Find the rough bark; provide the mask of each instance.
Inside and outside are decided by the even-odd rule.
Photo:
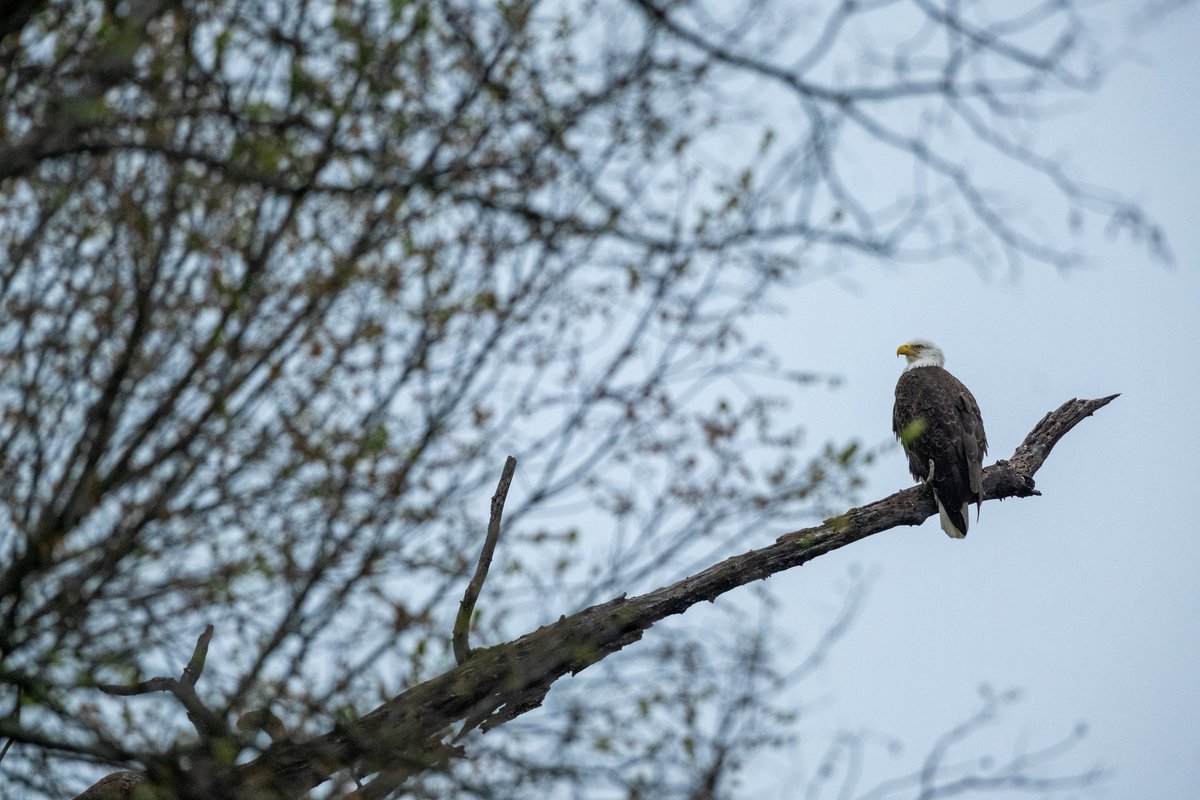
[[[216,783],[232,798],[294,798],[325,781],[336,772],[355,764],[360,772],[408,775],[437,765],[462,752],[444,743],[452,726],[460,724],[456,739],[476,728],[486,731],[540,705],[555,680],[573,674],[635,642],[656,622],[743,585],[798,566],[840,547],[895,527],[918,525],[937,512],[927,487],[919,485],[829,519],[819,525],[783,534],[772,544],[730,558],[668,586],[631,598],[621,596],[562,618],[510,642],[473,651],[466,662],[399,695],[357,720],[306,742],[278,742],[257,759],[236,768],[226,781],[207,776],[194,776],[211,796]],[[1118,395],[1092,400],[1070,400],[1041,420],[1008,460],[1001,460],[984,470],[984,493],[986,501],[1037,495],[1033,478],[1055,445],[1074,426]]]
[[[123,771],[106,776],[79,795],[75,800],[136,800],[136,793],[139,787],[144,786],[147,782],[145,776],[140,773]]]

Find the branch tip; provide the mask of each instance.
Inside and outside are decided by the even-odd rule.
[[[190,686],[194,686],[203,672],[207,656],[208,648],[214,633],[214,628],[213,624],[207,624],[204,630],[199,636],[191,658],[185,668],[181,677],[181,683]]]
[[[467,586],[452,630],[452,645],[457,664],[463,664],[470,655],[469,636],[470,625],[476,603],[487,575],[499,536],[503,511],[508,492],[515,472],[516,459],[509,454],[506,459],[496,491],[492,497],[490,505],[490,517],[485,540],[475,572]]]

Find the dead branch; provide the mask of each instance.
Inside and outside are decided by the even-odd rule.
[[[128,771],[122,771],[110,774],[101,779],[77,796],[74,800],[132,800],[142,795],[137,792],[139,787],[144,786],[147,782],[146,777],[140,773]]]
[[[239,782],[256,797],[294,797],[327,780],[335,771],[357,762],[368,771],[382,771],[419,762],[440,751],[446,730],[459,720],[470,719],[484,732],[540,705],[553,683],[563,676],[576,673],[635,642],[656,622],[745,584],[803,564],[823,554],[894,527],[918,525],[937,512],[934,501],[925,486],[914,486],[811,527],[781,535],[773,544],[732,557],[673,584],[633,598],[622,596],[559,619],[511,642],[475,651],[470,660],[401,694],[357,720],[307,742],[276,743],[259,758],[237,768]],[[1007,461],[1000,461],[984,470],[984,498],[993,500],[1038,495],[1032,479],[1056,443],[1074,426],[1118,396],[1069,401],[1040,421]]]
[[[180,678],[166,677],[155,677],[130,686],[114,684],[97,684],[96,688],[107,694],[115,696],[134,696],[158,692],[168,692],[174,695],[187,710],[188,718],[193,724],[202,740],[206,739],[222,727],[219,718],[203,704],[195,690],[195,686],[203,671],[210,642],[214,632],[214,626],[209,623],[198,638],[191,657]]]
[[[452,640],[453,650],[457,664],[462,665],[467,659],[471,652],[469,645],[469,634],[474,608],[485,581],[499,536],[501,520],[508,491],[515,471],[516,459],[510,454],[506,459],[496,491],[491,500],[489,523],[485,540],[475,572],[466,589],[453,627]]]

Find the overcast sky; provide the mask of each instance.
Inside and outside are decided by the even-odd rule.
[[[902,366],[894,348],[911,337],[930,337],[947,353],[947,367],[972,389],[983,411],[993,458],[1007,457],[1041,416],[1071,397],[1123,396],[1065,437],[1036,478],[1044,497],[986,504],[966,541],[951,541],[932,518],[922,528],[892,530],[771,580],[802,614],[827,606],[833,588],[855,564],[875,578],[861,620],[806,690],[829,700],[816,725],[870,727],[902,737],[909,749],[894,761],[876,752],[878,775],[895,774],[918,759],[936,736],[976,708],[980,683],[1024,689],[1024,701],[1007,713],[998,741],[1049,743],[1083,720],[1091,729],[1072,764],[1105,763],[1113,774],[1094,795],[1104,798],[1199,798],[1200,786],[1200,530],[1194,518],[1200,494],[1200,227],[1200,11],[1193,4],[1138,41],[1145,58],[1122,67],[1081,111],[1047,127],[1043,141],[1061,142],[1085,177],[1132,194],[1165,226],[1176,260],[1172,267],[1154,263],[1144,251],[1094,232],[1088,240],[1089,260],[1069,274],[1031,264],[1021,275],[984,274],[961,262],[929,267],[854,266],[843,280],[825,280],[796,293],[795,314],[766,322],[766,331],[794,368],[830,370],[846,379],[840,389],[799,396],[795,410],[814,438],[888,440],[894,383]],[[880,462],[860,500],[871,501],[911,482],[898,448]]]

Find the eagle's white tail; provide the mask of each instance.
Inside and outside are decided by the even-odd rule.
[[[967,533],[969,517],[969,503],[963,503],[959,520],[953,520],[935,493],[935,499],[938,508],[941,527],[949,537],[960,539],[965,538]],[[961,527],[958,525],[961,520]]]

